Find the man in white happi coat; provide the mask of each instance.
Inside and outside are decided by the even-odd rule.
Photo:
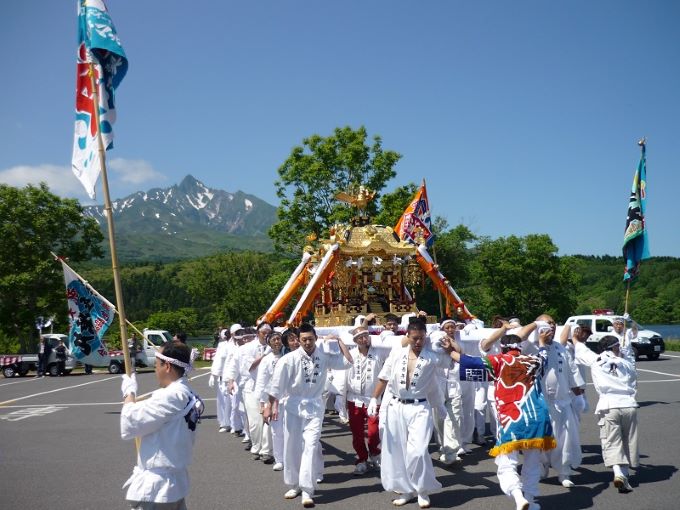
[[[591,331],[589,326],[577,323],[572,325],[564,325],[560,337],[560,342],[565,348],[576,365],[581,379],[583,382],[583,386],[579,387],[580,393],[572,395],[572,405],[576,416],[580,425],[581,415],[589,410],[589,405],[586,396],[586,375],[587,367],[576,363],[575,358],[575,347],[574,342],[579,341],[586,342],[591,335]]]
[[[460,463],[462,459],[459,457],[458,453],[462,446],[461,427],[462,401],[459,368],[457,363],[452,362],[449,366],[439,368],[439,379],[438,390],[442,392],[441,398],[442,406],[433,407],[434,427],[440,446],[440,461],[447,465]],[[450,341],[458,339],[459,335],[456,322],[450,318],[444,316],[440,323],[440,330],[430,334],[431,348],[435,353],[442,353],[441,340],[446,335]]]
[[[269,388],[269,396],[270,406],[264,409],[263,416],[265,420],[280,420],[279,400],[286,396],[285,409],[286,417],[284,425],[284,482],[291,488],[283,495],[287,499],[293,499],[302,493],[302,504],[305,508],[314,506],[313,498],[317,483],[316,457],[320,449],[320,437],[324,413],[323,392],[329,367],[338,370],[351,367],[353,359],[346,345],[335,336],[326,337],[324,341],[337,340],[339,352],[322,349],[316,345],[318,335],[310,324],[302,324],[299,330],[300,348],[282,357],[277,364]]]
[[[249,377],[249,370],[250,362],[245,360],[247,347],[255,338],[254,330],[251,328],[244,328],[235,332],[234,337],[236,347],[231,358],[228,358],[226,365],[226,378],[229,391],[233,397],[232,404],[232,423],[236,422],[235,418],[239,419],[242,426],[243,437],[242,442],[245,446],[247,451],[250,451],[252,444],[250,439],[248,421],[243,398],[243,391],[245,384]]]
[[[283,353],[283,345],[281,333],[272,330],[267,337],[267,343],[272,350],[265,356],[259,366],[257,379],[255,387],[255,392],[259,395],[261,412],[264,413],[264,408],[269,406],[269,396],[268,391],[275,368]],[[272,452],[273,456],[263,456],[261,460],[266,464],[274,464],[273,470],[280,472],[283,468],[283,423],[281,419],[276,421],[270,421],[264,425],[263,434],[269,435],[268,440],[272,445]]]
[[[239,353],[239,368],[241,379],[242,394],[248,423],[248,429],[251,446],[250,450],[253,460],[259,460],[263,457],[272,457],[272,448],[269,436],[263,433],[264,424],[260,410],[260,398],[255,391],[255,387],[259,365],[262,360],[271,350],[266,342],[266,337],[272,330],[270,325],[266,322],[261,322],[257,327],[257,334],[256,339],[242,346]]]
[[[573,360],[566,350],[558,341],[554,341],[556,323],[550,315],[542,314],[535,321],[523,327],[519,335],[523,340],[536,329],[540,335],[542,330],[550,330],[545,345],[547,356],[542,379],[542,390],[548,404],[553,432],[557,441],[557,447],[544,454],[542,478],[547,477],[550,467],[557,471],[559,482],[566,488],[573,488],[574,484],[570,477],[571,469],[579,466],[582,459],[579,426],[579,421],[572,406],[572,396],[580,392],[579,387],[585,385]],[[533,342],[527,342],[522,352],[526,354],[537,354],[538,346]]]
[[[478,424],[477,417],[481,414],[477,412],[477,406],[486,406],[486,400],[481,401],[481,394],[478,402],[478,391],[486,391],[488,384],[483,382],[466,380],[460,381],[461,399],[461,446],[458,451],[458,455],[463,455],[471,452],[470,446],[473,442],[474,432]],[[462,353],[471,356],[480,356],[479,339],[468,334],[478,328],[478,323],[472,322],[465,326],[463,335],[458,338],[458,343],[462,349]],[[480,430],[478,431],[478,439],[480,435]],[[483,439],[484,430],[481,433]]]
[[[218,432],[222,433],[231,431],[231,408],[232,400],[227,387],[227,380],[222,378],[227,367],[227,362],[230,352],[230,345],[231,335],[230,330],[224,328],[219,331],[219,342],[214,354],[211,366],[211,374],[208,382],[209,388],[216,388],[216,406],[218,426]],[[234,324],[231,329],[237,330],[242,329],[240,325]]]
[[[614,473],[614,484],[620,493],[627,493],[633,490],[628,481],[628,467],[637,467],[639,462],[637,415],[638,404],[636,400],[637,376],[634,357],[632,350],[621,347],[619,338],[609,334],[600,340],[600,347],[602,351],[599,355],[593,352],[578,338],[574,338],[576,361],[591,368],[592,380],[599,397],[595,412],[599,418],[600,436],[602,447],[602,453],[605,466],[612,468]]]
[[[625,314],[621,317],[615,317],[613,320],[613,331],[609,333],[619,338],[621,349],[632,349],[632,343],[638,336],[637,326],[633,322],[633,327],[629,329],[626,329],[626,321],[630,318],[628,314]]]
[[[188,467],[191,462],[196,426],[202,411],[202,402],[193,392],[184,376],[186,371],[190,369],[191,351],[186,345],[174,341],[163,345],[160,352],[156,352],[155,373],[160,387],[146,400],[134,402],[138,390],[135,374],[131,376],[124,375],[121,387],[124,398],[120,421],[122,439],[140,438],[137,463],[131,476],[124,485],[127,489],[126,498],[134,510],[186,510],[185,499],[190,490]]]
[[[375,415],[385,388],[389,387],[393,396],[389,402],[383,402],[382,406],[387,408],[381,447],[381,481],[385,490],[398,492],[401,496],[392,501],[395,506],[403,506],[417,497],[420,508],[430,508],[429,494],[441,488],[441,484],[436,480],[428,446],[433,430],[432,408],[427,399],[438,382],[437,368],[451,364],[450,354],[452,347],[446,337],[441,339],[443,354],[439,355],[424,349],[427,335],[425,323],[418,319],[408,324],[407,335],[409,344],[390,356],[384,365],[369,406],[369,415]]]
[[[375,389],[379,374],[389,353],[388,349],[378,348],[371,345],[371,338],[367,326],[359,326],[352,331],[353,337],[356,347],[351,350],[353,364],[345,373],[345,385],[347,389],[346,399],[349,424],[352,434],[352,444],[357,456],[353,474],[359,476],[365,474],[369,467],[380,468],[380,449],[379,416],[368,416],[368,405]]]

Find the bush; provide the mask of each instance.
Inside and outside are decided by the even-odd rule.
[[[5,354],[18,354],[20,351],[20,347],[21,345],[19,341],[6,335],[0,330],[0,353]]]

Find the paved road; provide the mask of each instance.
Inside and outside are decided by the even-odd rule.
[[[35,508],[124,509],[122,484],[129,474],[134,461],[134,443],[119,440],[119,377],[102,374],[37,379],[33,378],[0,379],[0,508]],[[653,362],[643,361],[638,364],[642,466],[632,480],[635,492],[621,496],[611,485],[612,474],[602,467],[596,423],[593,416],[586,416],[582,425],[584,463],[572,479],[578,486],[571,490],[562,488],[553,475],[541,484],[543,510],[593,508],[610,510],[635,509],[671,510],[680,507],[680,487],[676,475],[680,449],[678,421],[680,417],[680,357],[672,354]],[[206,398],[207,408],[205,419],[200,426],[191,473],[193,489],[187,504],[192,509],[301,509],[299,499],[287,502],[281,497],[285,491],[281,475],[259,462],[251,461],[238,439],[229,434],[218,434],[212,390],[207,387],[207,370],[194,375],[193,386]],[[316,499],[317,507],[331,509],[391,508],[391,494],[383,492],[377,474],[359,478],[352,477],[351,437],[348,428],[329,415],[326,420],[322,437],[326,463],[325,477]],[[499,490],[493,462],[481,446],[465,459],[463,469],[448,470],[435,461],[437,476],[445,488],[432,496],[433,507],[465,510],[512,509],[513,505]],[[140,391],[151,391],[156,386],[153,372],[140,373]],[[589,390],[592,403],[595,398],[592,386]]]

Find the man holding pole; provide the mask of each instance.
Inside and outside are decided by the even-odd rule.
[[[195,439],[195,429],[203,409],[203,403],[189,386],[185,374],[190,368],[191,350],[185,345],[174,341],[166,344],[156,356],[155,373],[160,387],[146,400],[134,402],[138,389],[135,375],[123,375],[122,390],[124,403],[121,413],[121,438],[126,439],[140,438],[137,463],[131,476],[124,485],[127,489],[126,498],[134,510],[186,510],[185,500],[190,488],[188,471]]]

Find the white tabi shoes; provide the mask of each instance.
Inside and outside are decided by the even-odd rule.
[[[301,494],[301,489],[296,487],[289,490],[284,494],[284,498],[287,499],[294,499]]]
[[[406,494],[402,494],[399,498],[393,500],[392,502],[394,506],[399,507],[403,506],[411,502],[415,497],[415,495],[411,493],[404,493]]]
[[[313,508],[315,505],[313,498],[306,492],[302,491],[302,497],[301,501],[304,508]]]
[[[633,491],[633,489],[629,483],[627,477],[623,476],[615,476],[614,481],[614,485],[618,490],[619,493],[629,493]]]
[[[427,494],[418,494],[418,504],[421,509],[430,508],[431,505],[429,497]]]
[[[574,482],[569,479],[569,477],[565,476],[559,476],[558,479],[563,487],[567,488],[571,488],[575,487],[575,486]]]

